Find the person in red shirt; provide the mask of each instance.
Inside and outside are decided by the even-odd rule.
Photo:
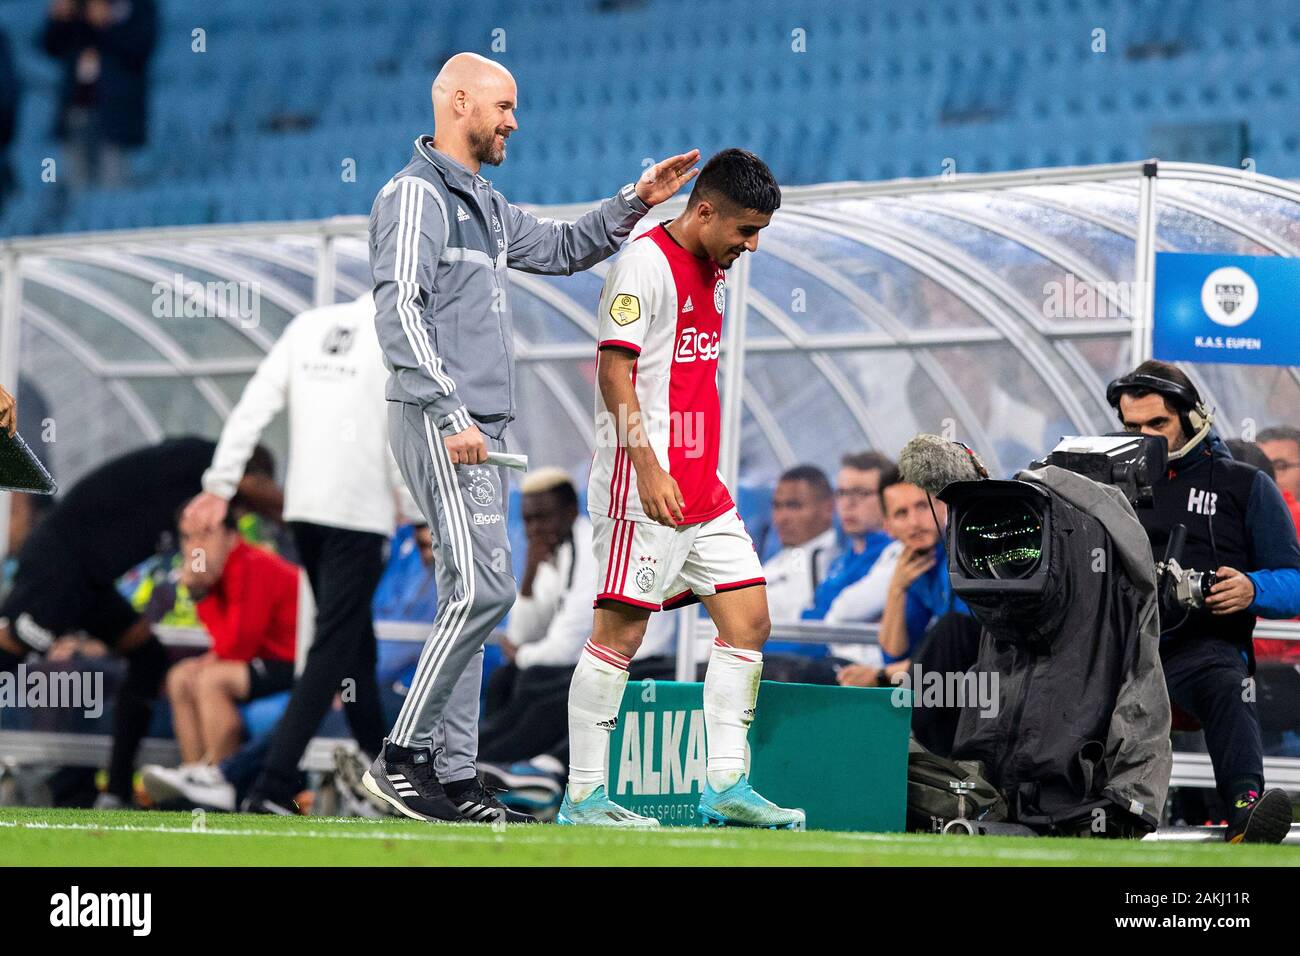
[[[1297,528],[1300,534],[1300,505],[1297,500],[1300,496],[1300,429],[1287,426],[1276,426],[1259,431],[1255,444],[1272,463],[1272,474],[1288,505]]]
[[[1286,426],[1277,426],[1260,430],[1254,443],[1228,441],[1229,447],[1235,457],[1259,468],[1271,477],[1280,488],[1300,537],[1300,506],[1296,496],[1300,489],[1300,430]],[[1254,638],[1255,661],[1280,662],[1287,664],[1300,663],[1300,640]]]
[[[264,549],[246,543],[237,532],[232,514],[210,529],[182,515],[179,528],[183,560],[180,579],[196,602],[196,612],[213,640],[207,653],[180,661],[167,674],[165,686],[183,764],[215,764],[238,749],[242,727],[237,704],[290,689],[293,683],[299,588],[299,567]]]

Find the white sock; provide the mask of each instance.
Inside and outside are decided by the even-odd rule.
[[[608,648],[588,640],[573,675],[568,702],[570,753],[567,791],[571,801],[580,802],[605,783],[605,771],[609,746],[609,736],[618,715],[628,677],[627,668],[630,659]]]
[[[703,699],[708,752],[706,768],[709,785],[718,793],[735,784],[745,772],[745,752],[748,729],[752,723],[762,669],[762,655],[759,651],[737,648],[717,637],[714,644],[704,682]]]

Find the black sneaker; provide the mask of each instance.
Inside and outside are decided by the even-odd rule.
[[[249,792],[240,805],[240,811],[244,813],[272,815],[295,816],[300,815],[300,809],[295,800],[274,797],[254,789]]]
[[[1292,807],[1287,795],[1282,789],[1270,789],[1261,794],[1253,790],[1240,794],[1234,799],[1225,839],[1228,843],[1263,843],[1280,844],[1288,834],[1292,821]]]
[[[446,795],[459,813],[462,820],[479,823],[503,822],[508,823],[538,823],[536,819],[530,815],[510,809],[500,802],[493,791],[485,787],[481,778],[476,776],[467,780],[450,782],[445,785]]]
[[[448,799],[435,775],[431,751],[402,748],[386,741],[380,754],[362,777],[362,785],[368,792],[392,807],[404,816],[425,821],[460,821],[462,817],[455,806]]]

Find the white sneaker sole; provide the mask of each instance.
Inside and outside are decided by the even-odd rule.
[[[575,826],[582,826],[609,829],[619,829],[650,830],[659,829],[661,825],[659,821],[647,818],[645,823],[583,822],[573,820],[562,814],[558,814],[555,821],[556,825]]]
[[[424,822],[443,822],[420,814],[410,809],[401,801],[394,798],[383,792],[375,780],[370,770],[367,770],[362,777],[362,785],[368,792],[396,810],[404,816]]]

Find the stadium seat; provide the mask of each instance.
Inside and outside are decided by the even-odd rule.
[[[379,183],[406,159],[413,136],[430,128],[427,86],[442,57],[452,49],[488,49],[497,28],[505,28],[503,59],[520,79],[522,132],[509,170],[499,173],[520,202],[570,201],[604,195],[629,160],[696,143],[713,148],[739,141],[767,157],[786,183],[936,171],[939,158],[955,154],[962,169],[988,169],[1141,156],[1150,125],[1242,119],[1249,123],[1250,148],[1275,176],[1300,175],[1300,143],[1292,62],[1300,45],[1300,15],[1286,2],[1232,4],[1228,26],[1214,28],[1204,3],[1158,0],[1136,7],[1111,0],[952,0],[932,6],[859,8],[758,0],[738,19],[724,5],[704,4],[690,10],[690,34],[654,27],[682,15],[664,0],[579,14],[565,4],[519,5],[493,0],[457,6],[456,17],[436,17],[422,0],[396,0],[364,9],[349,0],[280,0],[273,4],[234,3],[217,8],[201,0],[175,0],[159,7],[164,27],[152,64],[151,137],[138,166],[171,182],[206,185],[208,200],[167,195],[137,211],[88,196],[75,201],[62,224],[40,216],[40,228],[101,228],[126,221],[246,220],[304,210],[314,215],[357,210],[354,192],[319,187],[341,156],[352,156]],[[16,151],[45,157],[59,69],[34,46],[45,12],[40,4],[0,0],[26,86]],[[37,203],[13,201],[3,223],[33,222]],[[207,54],[191,52],[188,33],[197,22],[207,30]],[[698,59],[700,70],[664,70],[661,65],[686,54]],[[1092,29],[1108,23],[1106,55],[1091,51]],[[791,29],[804,28],[807,54],[793,55]],[[1030,46],[1009,41],[1029,34],[1060,39]],[[555,183],[554,163],[565,161],[565,183]],[[1006,142],[989,149],[989,135]]]

